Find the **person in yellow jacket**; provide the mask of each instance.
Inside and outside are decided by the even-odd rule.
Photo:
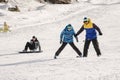
[[[3,32],[7,32],[11,30],[9,30],[9,25],[6,24],[8,23],[4,22],[3,31]]]
[[[98,31],[99,35],[103,35],[99,27],[94,23],[92,23],[91,19],[86,17],[84,17],[83,22],[83,24],[79,31],[78,30],[77,34],[75,34],[76,37],[82,32],[85,30],[86,32],[86,37],[84,45],[83,56],[83,57],[87,57],[88,53],[89,46],[92,41],[94,47],[97,54],[97,56],[101,56],[101,52],[99,46],[99,44],[97,38],[97,33]]]

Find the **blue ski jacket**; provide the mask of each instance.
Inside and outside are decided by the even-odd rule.
[[[85,29],[86,31],[86,38],[87,40],[91,40],[97,38],[96,32],[95,28],[91,28],[89,29]]]
[[[68,24],[62,32],[61,31],[60,40],[62,40],[64,42],[69,43],[73,42],[73,36],[75,36],[75,32],[71,24]]]

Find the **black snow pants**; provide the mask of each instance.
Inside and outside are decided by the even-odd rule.
[[[29,47],[30,50],[34,50],[35,48],[35,44],[31,44],[30,42],[27,42],[25,46],[25,49],[23,50],[28,50]]]
[[[92,43],[97,54],[97,56],[100,56],[101,54],[99,47],[99,45],[96,37],[95,39],[91,40],[87,40],[87,38],[85,41],[83,53],[83,57],[87,57],[89,46],[91,41],[92,41]]]
[[[63,42],[61,46],[57,51],[55,54],[55,56],[58,56],[63,49],[64,49],[67,44],[68,44],[76,51],[79,56],[82,56],[82,54],[79,50],[74,44],[73,42],[69,43],[67,43]]]

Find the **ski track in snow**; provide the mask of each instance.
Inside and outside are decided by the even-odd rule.
[[[119,30],[120,30],[119,25],[120,22],[118,18],[120,17],[120,11],[119,4],[115,5],[101,5],[97,6],[88,4],[88,8],[81,10],[83,8],[76,7],[72,9],[74,11],[69,11],[62,14],[64,15],[56,15],[56,20],[50,20],[54,18],[49,18],[48,16],[46,23],[41,22],[40,24],[39,19],[40,21],[39,17],[35,17],[35,19],[31,19],[31,14],[29,15],[26,14],[32,13],[37,15],[40,13],[37,11],[33,11],[26,13],[22,13],[21,15],[19,13],[15,13],[15,14],[20,16],[15,19],[13,18],[10,22],[17,24],[17,26],[11,31],[13,32],[4,33],[0,33],[0,38],[1,36],[0,43],[1,41],[0,56],[0,79],[3,80],[42,80],[40,79],[47,80],[63,80],[61,79],[70,80],[119,80],[120,78],[120,67],[119,62],[120,64],[119,54],[120,50],[119,49],[120,45]],[[74,58],[76,57],[76,53],[72,50],[72,48],[67,45],[65,49],[61,52],[60,56],[55,61],[53,58],[55,52],[59,47],[60,46],[59,41],[59,36],[61,31],[67,23],[72,23],[77,32],[82,24],[82,20],[84,16],[88,16],[98,25],[100,25],[101,30],[102,28],[103,36],[97,38],[99,38],[100,47],[103,55],[100,57],[96,57],[95,51],[94,50],[92,46],[90,46],[88,57],[89,58]],[[43,49],[43,53],[29,54],[18,54],[17,52],[23,49],[25,44],[31,37],[31,35],[36,35],[40,41],[42,49]],[[83,44],[82,40],[84,40],[84,31],[79,37],[79,43],[74,42],[82,52]],[[28,16],[26,22],[22,21],[18,22],[22,16],[25,20],[24,16]],[[44,9],[46,9],[54,6],[50,5],[49,6]],[[11,16],[7,17],[2,17],[6,19],[8,17],[10,20]],[[7,12],[3,11],[7,16]],[[10,15],[14,15],[12,12]],[[27,22],[29,23],[31,24],[27,24]]]

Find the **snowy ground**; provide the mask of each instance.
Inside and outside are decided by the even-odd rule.
[[[21,11],[20,13],[16,12],[10,12],[6,10],[8,5],[6,5],[0,4],[0,27],[2,27],[4,21],[8,21],[7,22],[11,27],[12,31],[7,33],[0,33],[0,47],[1,45],[0,52],[0,80],[55,80],[63,80],[61,79],[68,80],[120,80],[120,53],[120,48],[119,50],[120,44],[120,25],[120,19],[119,21],[120,13],[120,4],[101,5],[97,5],[85,2],[82,2],[64,5],[56,4],[58,5],[44,4],[40,4],[33,2],[35,6],[31,7],[29,6],[31,5],[25,4],[28,6],[22,6],[18,3],[20,7]],[[97,57],[92,45],[90,46],[89,53],[87,58],[76,58],[76,54],[69,45],[64,49],[56,61],[55,59],[54,61],[53,57],[56,51],[59,47],[60,46],[59,41],[59,37],[60,33],[67,24],[70,23],[73,25],[76,32],[78,31],[82,24],[82,20],[84,16],[87,16],[91,18],[93,22],[97,24],[101,29],[103,33],[103,36],[98,36],[98,38],[102,55],[101,57]],[[18,54],[17,52],[21,50],[23,50],[25,43],[30,40],[30,39],[33,35],[37,36],[40,42],[42,47],[43,53],[35,54]],[[83,51],[84,39],[84,31],[79,37],[79,43],[75,42],[75,43],[80,50]],[[90,0],[94,1],[95,4],[95,0]]]

